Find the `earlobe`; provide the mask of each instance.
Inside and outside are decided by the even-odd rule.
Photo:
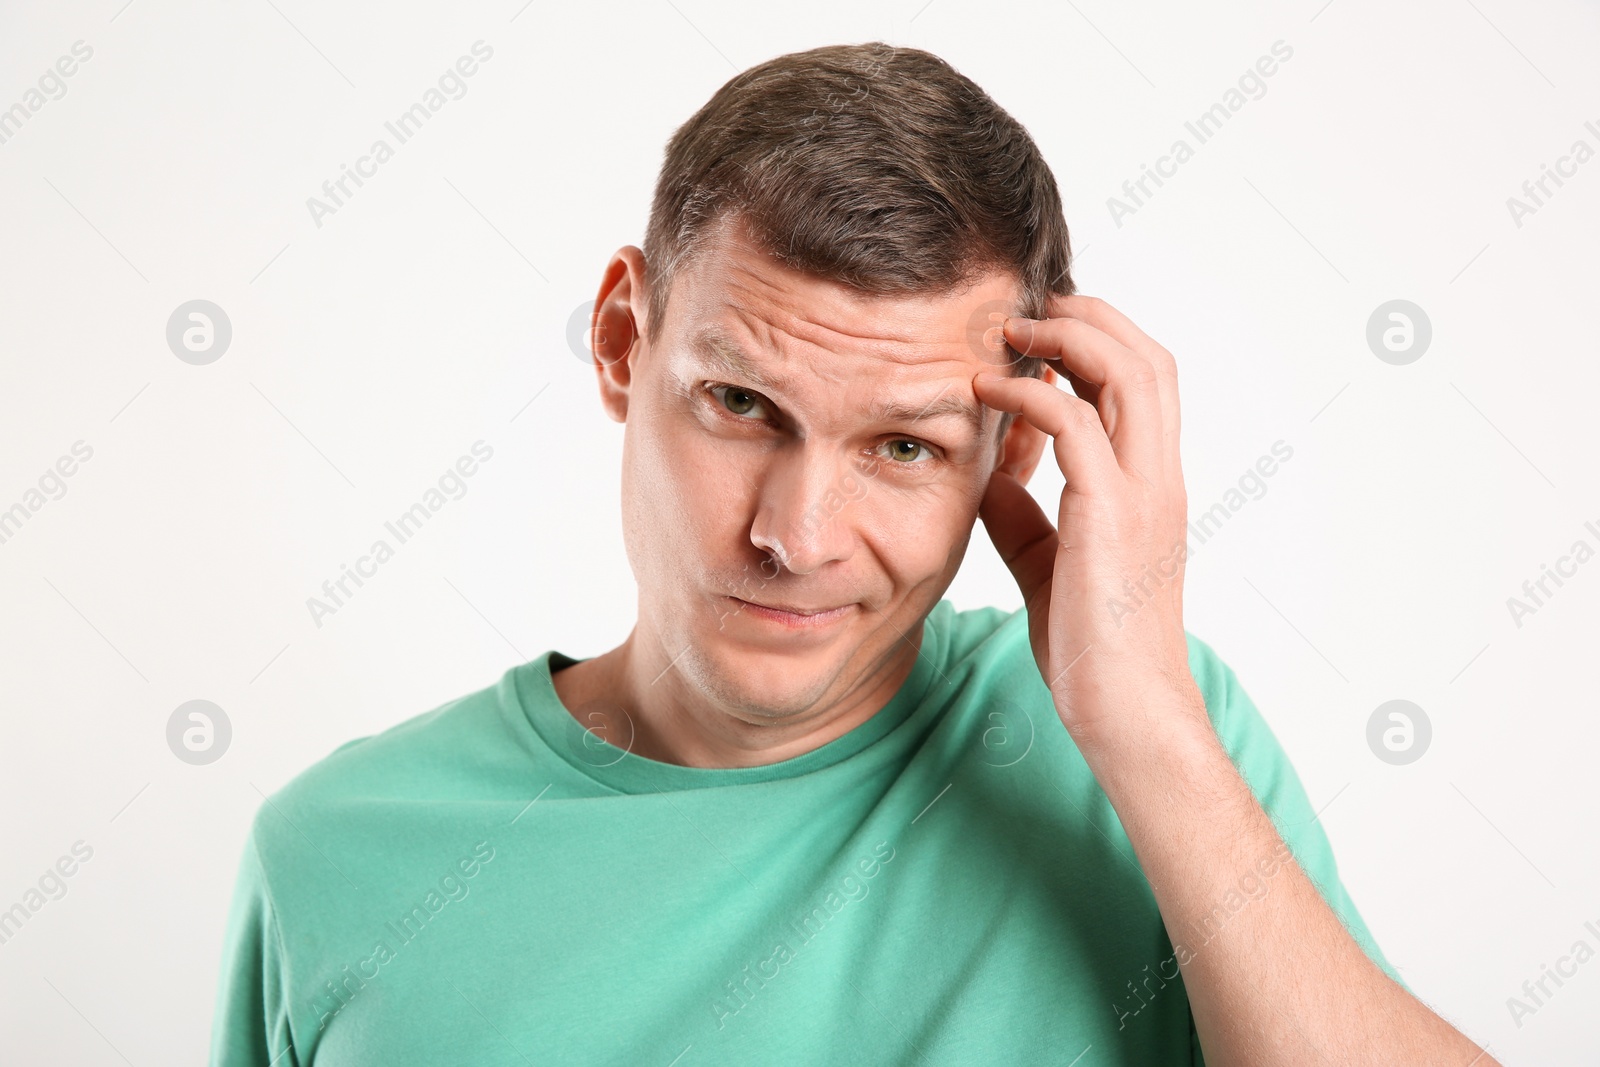
[[[1005,471],[1026,487],[1042,456],[1045,442],[1045,435],[1017,415],[1009,429],[1003,448],[1003,454],[998,469]]]
[[[614,255],[608,264],[591,315],[590,336],[603,408],[614,421],[626,422],[633,365],[645,344],[641,325],[648,314],[645,264],[641,250],[634,246],[625,246]]]

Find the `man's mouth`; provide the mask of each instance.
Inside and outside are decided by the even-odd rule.
[[[764,604],[747,601],[737,597],[728,597],[744,610],[757,617],[793,627],[812,628],[823,626],[841,619],[850,613],[856,605],[852,604],[829,608],[821,606]]]

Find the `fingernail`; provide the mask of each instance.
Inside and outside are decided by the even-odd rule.
[[[1019,316],[1009,316],[1004,323],[1005,327],[1012,329],[1016,329],[1024,325],[1032,325],[1036,320],[1030,318]]]
[[[999,382],[1005,380],[1004,376],[990,372],[981,372],[976,375],[976,379],[987,383],[992,382]]]

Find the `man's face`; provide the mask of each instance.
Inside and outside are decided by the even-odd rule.
[[[913,657],[917,624],[944,594],[962,560],[990,474],[999,458],[998,413],[979,404],[970,385],[974,373],[1003,369],[1004,355],[983,354],[981,305],[1014,307],[1014,278],[997,275],[954,297],[870,297],[787,268],[760,252],[732,225],[677,274],[664,323],[652,324],[619,364],[601,367],[602,393],[613,417],[626,422],[622,479],[625,543],[640,590],[639,638],[656,644],[697,693],[750,723],[800,722],[860,695]],[[814,612],[841,609],[809,620],[761,611],[761,606]],[[634,287],[628,299],[636,316],[645,312],[646,293]]]

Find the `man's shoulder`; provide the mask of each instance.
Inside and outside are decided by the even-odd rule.
[[[992,659],[1001,654],[1015,651],[1015,638],[1020,631],[1023,648],[1027,647],[1027,627],[1026,610],[1022,608],[1007,610],[992,605],[968,609],[957,609],[950,600],[941,600],[930,614],[930,619],[946,634],[945,660],[951,667],[976,657]]]
[[[1032,652],[1026,608],[1006,609],[990,606],[958,611],[949,601],[941,601],[935,617],[949,635],[946,656],[950,666],[958,666],[964,661],[979,661],[985,670],[1010,670],[1024,661],[1038,671]],[[1233,721],[1241,706],[1248,701],[1234,671],[1210,643],[1185,629],[1189,669],[1204,699],[1213,722]],[[1244,710],[1247,717],[1256,713],[1251,705]]]
[[[1203,698],[1213,727],[1236,764],[1250,773],[1281,773],[1288,763],[1288,759],[1269,723],[1258,708],[1232,666],[1206,641],[1187,631],[1189,669]]]
[[[455,799],[471,787],[478,772],[506,762],[521,747],[504,705],[512,671],[493,683],[402,720],[378,732],[347,740],[296,774],[263,803],[254,823],[258,836],[264,827],[319,822],[402,800]]]
[[[1222,658],[1211,644],[1186,629],[1187,654],[1189,670],[1203,697],[1214,726],[1221,727],[1223,720],[1231,720],[1242,693],[1237,677],[1230,665]]]

